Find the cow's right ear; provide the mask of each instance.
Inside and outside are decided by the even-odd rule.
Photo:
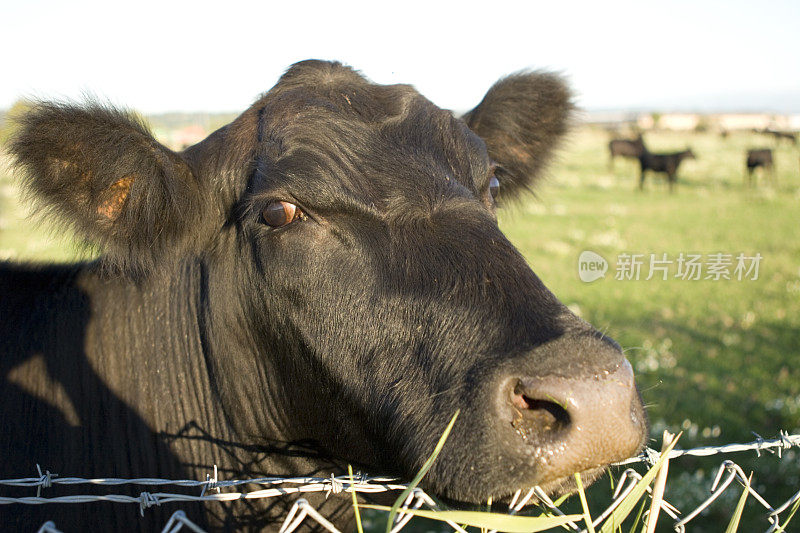
[[[517,73],[501,79],[492,86],[479,105],[462,117],[470,128],[485,141],[490,157],[499,164],[498,175],[502,200],[515,197],[523,190],[530,189],[541,175],[559,142],[567,131],[574,106],[570,91],[562,78],[555,74],[541,71]]]
[[[77,234],[90,243],[101,247],[103,264],[139,277],[170,263],[190,246],[197,246],[203,213],[206,208],[200,184],[180,155],[157,142],[142,121],[130,113],[93,103],[80,106],[56,103],[39,103],[19,120],[19,129],[9,145],[18,165],[24,170],[25,185],[44,209],[73,227]]]

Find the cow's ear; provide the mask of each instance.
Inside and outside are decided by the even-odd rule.
[[[44,210],[73,227],[77,234],[91,244],[101,247],[103,265],[136,275],[145,275],[170,263],[189,246],[197,245],[203,212],[205,208],[200,184],[183,158],[156,141],[141,120],[132,114],[99,104],[76,105],[55,103],[39,103],[19,120],[19,128],[9,147],[23,173],[26,186]]]
[[[516,197],[523,189],[530,189],[542,174],[560,140],[567,130],[574,107],[571,94],[564,80],[556,74],[545,72],[523,72],[500,79],[487,93],[479,105],[462,117],[471,129],[486,141],[490,157],[499,164],[498,177],[501,183],[501,198]]]

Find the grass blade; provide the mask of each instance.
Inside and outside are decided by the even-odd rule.
[[[746,481],[744,489],[730,522],[727,527],[725,533],[736,533],[744,507],[747,498],[749,494],[750,484],[752,477],[752,472],[750,478]]]
[[[779,526],[775,533],[785,533],[785,529],[800,506],[800,498],[794,502],[785,523]]]
[[[663,496],[667,480],[669,461],[668,456],[664,461],[662,466],[659,471],[654,484],[650,509],[648,515],[646,526],[645,533],[654,533],[663,500]],[[665,429],[663,434],[662,445],[662,454],[676,436]]]
[[[554,506],[559,507],[569,498],[570,494],[569,493],[563,495],[559,498],[553,502]]]
[[[583,519],[587,526],[587,531],[590,533],[595,533],[585,494],[580,475],[579,473],[575,473],[575,477],[579,495],[583,511]]]
[[[571,521],[581,520],[582,515],[542,516],[532,517],[475,511],[437,511],[417,509],[406,509],[403,513],[440,521],[450,521],[474,527],[500,531],[508,533],[533,533],[561,526]],[[392,509],[386,506],[362,504],[362,508],[390,511]]]
[[[353,505],[357,528],[358,533],[364,533],[363,530],[357,499],[356,492],[353,488],[354,482],[352,466],[348,463],[348,472],[351,488],[351,493],[353,501]]]
[[[393,522],[398,510],[409,494],[413,491],[430,469],[433,463],[444,445],[449,434],[461,410],[457,410],[439,440],[432,454],[425,462],[410,484],[399,496],[391,508],[387,523],[386,533],[391,532]]]
[[[486,512],[491,512],[491,508],[493,500],[491,496],[488,498]],[[489,530],[485,528],[481,528],[481,533],[488,533]]]
[[[668,456],[669,452],[674,448],[681,434],[679,434],[664,450],[656,463],[643,477],[614,511],[606,520],[601,529],[600,533],[613,533],[614,529],[625,520],[655,477]]]
[[[631,533],[636,531],[637,526],[642,519],[644,511],[646,504],[646,500],[642,500],[637,512],[637,514],[634,519],[631,527],[629,531]],[[619,533],[622,533],[622,525],[620,524],[617,529]]]

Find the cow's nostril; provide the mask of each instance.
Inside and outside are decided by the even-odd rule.
[[[515,430],[527,441],[532,435],[538,439],[553,437],[569,427],[571,423],[570,417],[564,406],[554,398],[539,398],[532,395],[525,387],[521,380],[514,386],[511,396],[511,402],[514,414],[511,423]]]
[[[646,421],[639,405],[631,365],[622,359],[617,367],[580,376],[570,377],[558,375],[512,376],[500,389],[502,425],[510,424],[503,433],[511,445],[509,452],[514,456],[519,455],[536,463],[534,484],[559,483],[574,473],[600,469],[609,464],[629,457],[640,449],[646,435]]]

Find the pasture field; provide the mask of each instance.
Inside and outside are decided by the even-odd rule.
[[[724,139],[713,133],[646,132],[645,140],[652,151],[678,151],[690,145],[699,159],[681,164],[677,192],[670,196],[663,177],[649,176],[643,193],[638,190],[638,163],[618,158],[613,171],[608,169],[607,132],[584,127],[572,133],[536,196],[500,212],[501,227],[522,252],[545,284],[579,315],[621,343],[637,373],[637,379],[650,415],[654,440],[665,429],[684,432],[680,447],[754,441],[753,432],[771,439],[780,429],[800,433],[800,148],[752,133],[734,132]],[[34,224],[20,203],[18,189],[6,164],[5,155],[0,158],[0,259],[63,260],[86,255],[57,224]],[[800,472],[796,453],[789,462],[769,456],[756,459],[753,453],[730,458],[755,471],[753,485],[775,505],[797,491]],[[691,508],[704,498],[721,458],[711,460],[685,459],[671,469],[666,498],[682,508]],[[659,274],[646,281],[650,254],[676,261],[680,254],[701,254],[704,264],[702,278],[706,278],[710,254],[731,254],[730,279],[676,279],[677,263],[669,264],[667,281]],[[757,189],[743,187],[745,149],[770,146],[775,151],[777,188],[767,187],[759,174]],[[599,254],[610,263],[605,277],[588,284],[578,276],[578,255],[586,249]],[[644,254],[640,280],[615,279],[621,254]],[[735,279],[735,256],[741,253],[750,256],[761,255],[757,279]],[[737,496],[732,493],[726,504],[719,504],[709,517],[710,524],[727,524]],[[765,529],[766,522],[758,518],[756,531]],[[748,510],[758,514],[751,498]],[[725,528],[711,526],[709,532]]]
[[[713,134],[653,133],[645,136],[652,150],[680,150],[689,142],[699,159],[681,164],[677,193],[669,195],[664,178],[648,176],[644,193],[636,189],[639,171],[637,162],[617,160],[614,172],[608,171],[606,145],[609,136],[603,132],[584,130],[575,133],[536,200],[502,214],[501,225],[549,288],[588,321],[613,337],[625,348],[636,372],[655,429],[688,430],[686,437],[722,442],[751,437],[751,431],[771,436],[777,429],[800,430],[800,230],[800,170],[798,148],[783,146],[776,152],[778,189],[761,186],[751,191],[743,187],[744,151],[747,146],[773,145],[771,141],[750,133],[732,134],[725,141]],[[677,276],[677,261],[669,266],[667,281],[658,270],[650,281],[646,280],[651,253],[661,260],[666,252],[668,262],[682,254],[701,254],[707,267],[710,254],[731,254],[730,279],[685,280]],[[610,262],[605,278],[586,284],[578,277],[578,255],[585,250],[595,251]],[[640,280],[615,279],[619,254],[644,254]],[[735,257],[741,252],[750,257],[760,254],[758,280],[734,276]]]
[[[664,429],[684,432],[679,445],[684,448],[755,440],[754,433],[772,439],[780,429],[800,433],[800,168],[798,148],[751,133],[732,133],[726,140],[713,133],[652,132],[644,136],[650,151],[679,151],[690,145],[698,157],[681,164],[676,194],[669,195],[665,178],[648,176],[643,193],[638,190],[638,162],[618,158],[613,172],[608,169],[607,132],[586,128],[574,132],[536,199],[502,213],[501,225],[547,286],[585,319],[617,340],[632,362],[652,426],[653,448]],[[668,260],[677,260],[680,254],[702,254],[707,267],[708,254],[719,253],[750,256],[761,255],[757,280],[738,280],[730,266],[731,279],[686,280],[676,277],[677,263],[670,265],[666,282],[659,271],[647,282],[650,253],[661,259],[666,252]],[[754,473],[754,484],[774,504],[781,503],[798,490],[800,469],[796,453],[788,461],[751,453],[728,457]],[[692,509],[705,498],[722,457],[705,460],[684,458],[671,467],[666,497],[682,509]],[[776,163],[777,188],[765,187],[760,175],[757,190],[743,187],[746,148],[773,147]],[[606,277],[590,283],[582,282],[578,274],[578,256],[584,250],[594,251],[610,262]],[[640,280],[615,279],[621,254],[644,254]],[[723,531],[737,502],[732,492],[725,504],[713,508],[707,520],[708,531]],[[744,531],[765,531],[766,524],[752,498],[747,508],[751,514]]]

